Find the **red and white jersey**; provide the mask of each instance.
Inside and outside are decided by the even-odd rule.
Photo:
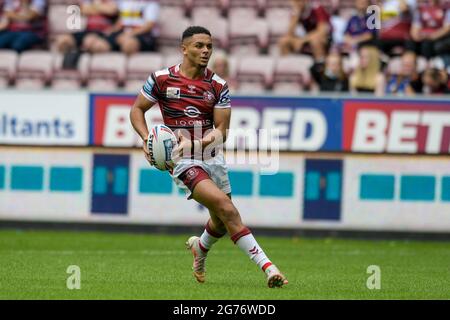
[[[420,7],[415,13],[414,17],[413,24],[421,29],[420,31],[421,33],[430,34],[441,28],[446,26],[450,24],[450,10],[442,8],[442,6],[436,6],[426,5]]]
[[[203,78],[193,80],[185,77],[180,74],[180,65],[176,65],[171,67],[152,73],[141,90],[141,94],[149,100],[159,104],[165,125],[166,125],[174,131],[178,129],[184,129],[189,131],[193,139],[201,139],[206,131],[214,128],[214,108],[230,108],[230,98],[227,83],[213,72],[206,68]]]

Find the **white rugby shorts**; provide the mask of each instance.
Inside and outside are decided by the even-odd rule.
[[[182,159],[178,162],[173,171],[171,175],[173,179],[177,186],[185,192],[187,199],[191,199],[191,190],[183,182],[179,177],[182,173],[188,170],[193,167],[201,167],[209,176],[214,183],[226,194],[231,193],[231,188],[228,173],[228,169],[226,165],[223,153],[219,152],[216,156],[210,159],[203,161],[192,159]]]

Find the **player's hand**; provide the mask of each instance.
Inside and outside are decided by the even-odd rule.
[[[172,159],[174,163],[176,163],[183,158],[183,156],[187,154],[189,155],[191,153],[192,141],[182,135],[179,135],[178,139],[178,143],[176,147],[173,149],[172,154]]]
[[[152,161],[152,156],[150,150],[148,148],[147,144],[147,140],[144,140],[143,143],[143,149],[145,156],[146,160],[153,166],[155,165],[154,161]]]

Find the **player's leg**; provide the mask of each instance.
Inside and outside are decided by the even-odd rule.
[[[193,273],[198,282],[202,283],[205,281],[206,269],[206,258],[209,251],[216,242],[226,234],[226,230],[223,223],[218,219],[216,214],[210,211],[210,218],[206,224],[203,232],[200,237],[196,236],[190,237],[186,243],[187,249],[191,250],[194,257],[193,266]]]
[[[218,240],[224,236],[227,232],[226,228],[224,224],[218,217],[216,213],[210,210],[209,209],[210,218],[207,222],[204,230],[202,234],[199,238],[199,245],[201,249],[206,254]],[[228,196],[231,200],[231,194],[228,194]]]
[[[249,256],[249,257],[261,270],[267,274],[269,287],[280,287],[284,284],[287,284],[287,280],[272,263],[259,245],[249,229],[243,225],[240,215],[238,211],[233,204],[230,198],[221,190],[217,186],[211,179],[204,179],[197,183],[195,187],[192,191],[192,195],[193,199],[207,207],[224,225],[234,243]]]
[[[212,245],[220,239],[226,232],[224,225],[217,216],[217,215],[210,210],[210,218],[205,226],[205,230],[200,237],[196,236],[192,236],[187,240],[186,245],[187,249],[190,250],[194,257],[193,264],[193,274],[197,281],[201,283],[205,282],[206,266],[206,260],[207,254]],[[188,169],[181,173],[175,181],[179,184],[181,183],[192,192],[192,191],[199,182],[206,179],[210,179],[209,175],[200,167],[195,167],[188,168]],[[192,193],[188,198],[188,199],[192,199]]]
[[[206,222],[205,228],[202,234],[199,239],[201,247],[204,252],[208,252],[217,241],[224,236],[227,232],[225,226],[222,222],[217,216],[215,212],[209,211],[210,215],[210,219]]]

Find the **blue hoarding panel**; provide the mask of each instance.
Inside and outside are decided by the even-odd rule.
[[[50,170],[50,191],[55,192],[78,192],[82,191],[83,171],[82,167],[52,167]]]
[[[139,176],[139,192],[147,194],[172,194],[173,184],[172,179],[168,173],[153,169],[141,169]]]
[[[435,197],[435,192],[436,178],[433,176],[406,175],[405,175],[401,177],[400,199],[404,201],[434,201]]]
[[[303,220],[340,220],[341,214],[342,174],[342,160],[332,160],[310,159],[305,160],[304,197],[304,201]]]
[[[265,197],[293,197],[294,181],[294,177],[293,173],[289,172],[281,172],[274,175],[260,175],[260,181],[259,192],[260,196]]]
[[[11,169],[11,190],[36,191],[42,191],[44,188],[44,168],[40,166],[13,166]]]
[[[230,182],[232,189],[233,196],[251,196],[253,192],[253,172],[249,171],[229,171],[229,176]]]
[[[129,162],[129,155],[119,155],[95,154],[93,160],[93,176],[91,210],[92,213],[97,214],[126,214],[128,208]]]
[[[362,174],[360,177],[360,200],[394,200],[395,180],[394,175],[380,174]]]

